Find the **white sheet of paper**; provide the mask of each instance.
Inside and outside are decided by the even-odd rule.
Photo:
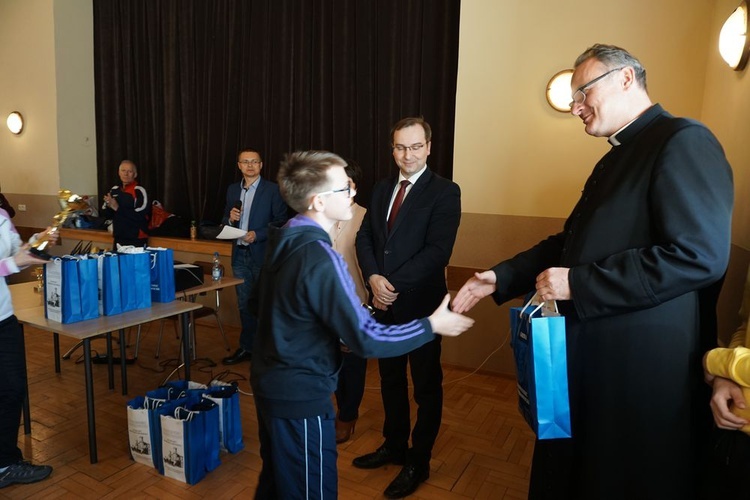
[[[235,239],[246,236],[247,231],[228,225],[224,225],[220,233],[216,237],[216,239]]]

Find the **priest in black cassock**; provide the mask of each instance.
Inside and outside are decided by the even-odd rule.
[[[535,290],[546,300],[556,300],[566,320],[572,439],[536,441],[532,464],[530,499],[689,499],[697,496],[702,440],[710,425],[706,387],[702,384],[701,355],[716,339],[715,306],[729,259],[733,189],[732,172],[719,142],[705,126],[693,120],[673,117],[648,97],[645,70],[637,59],[620,47],[596,44],[577,58],[571,85],[573,95],[572,114],[581,118],[589,135],[607,138],[613,148],[596,164],[562,232],[468,280],[453,300],[453,311],[464,312],[490,293],[498,304]]]

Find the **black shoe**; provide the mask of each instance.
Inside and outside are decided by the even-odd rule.
[[[248,361],[252,358],[252,353],[243,349],[244,348],[238,348],[232,356],[227,357],[223,358],[222,363],[225,365],[232,365],[237,364],[244,361]]]
[[[355,467],[362,469],[374,469],[390,463],[398,465],[404,465],[404,453],[390,450],[384,444],[374,452],[355,458],[352,463]]]
[[[6,487],[12,484],[20,483],[25,484],[34,483],[42,480],[48,477],[52,471],[52,467],[47,465],[34,465],[26,461],[20,461],[9,466],[2,472],[0,472],[0,488]]]
[[[423,467],[419,467],[410,464],[403,467],[399,474],[390,484],[386,489],[384,493],[385,497],[391,499],[397,499],[405,497],[415,492],[420,484],[429,478],[429,466]]]

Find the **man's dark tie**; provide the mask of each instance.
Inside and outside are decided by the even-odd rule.
[[[400,187],[395,199],[387,222],[389,232],[392,228],[405,196],[406,190],[410,183],[407,179],[400,182]]]

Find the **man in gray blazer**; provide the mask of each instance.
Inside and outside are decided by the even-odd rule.
[[[237,297],[242,329],[239,341],[239,347],[234,354],[223,359],[223,364],[230,365],[250,360],[256,326],[256,320],[248,310],[248,299],[252,288],[258,277],[264,259],[269,223],[283,223],[287,218],[287,206],[282,199],[277,184],[260,178],[263,163],[259,151],[247,148],[239,151],[237,165],[242,175],[240,182],[228,185],[223,223],[232,225],[247,232],[244,236],[237,239],[232,252],[232,268],[234,277],[244,279],[244,283],[236,287]]]

